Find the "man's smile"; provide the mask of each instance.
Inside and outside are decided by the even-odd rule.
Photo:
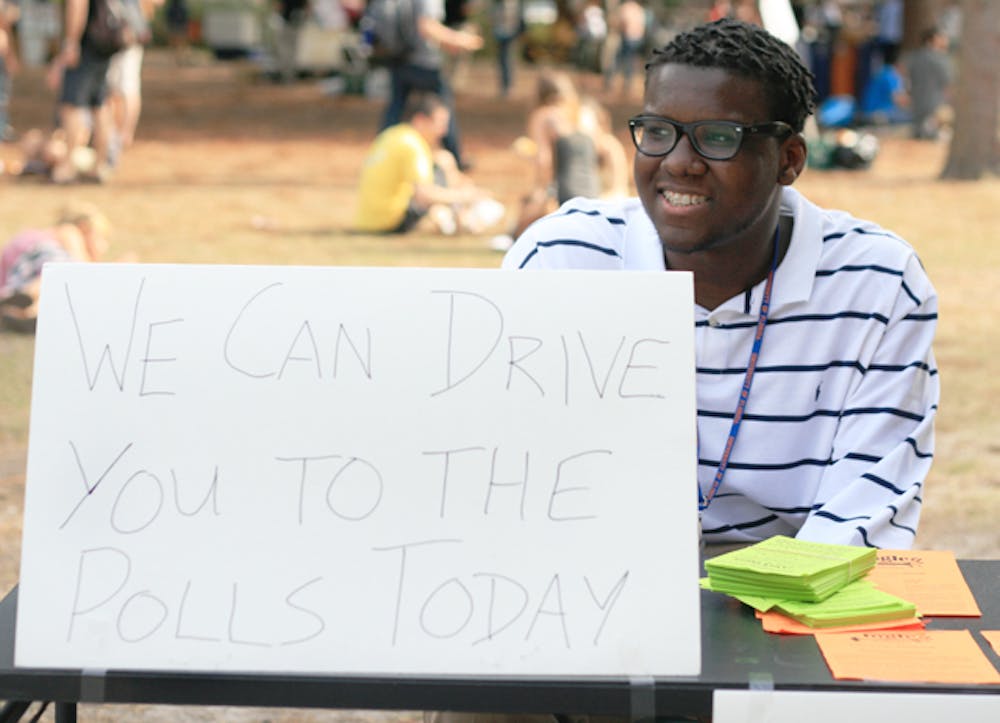
[[[660,192],[661,197],[666,201],[668,205],[678,207],[687,207],[700,205],[705,203],[709,200],[707,196],[697,194],[681,193],[668,190],[664,190]]]

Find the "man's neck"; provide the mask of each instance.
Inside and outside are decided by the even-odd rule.
[[[666,254],[667,268],[692,271],[694,275],[695,302],[704,309],[713,310],[731,298],[746,291],[767,277],[774,257],[774,237],[773,232],[750,248],[736,246],[685,255]],[[792,222],[791,217],[781,217],[779,221],[778,262],[785,256],[791,236]]]

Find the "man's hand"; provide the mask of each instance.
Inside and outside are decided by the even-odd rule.
[[[57,56],[50,64],[46,71],[45,78],[45,83],[47,88],[52,91],[58,92],[60,88],[61,84],[64,67],[61,62],[61,56]]]
[[[80,44],[78,40],[65,39],[58,57],[58,62],[64,67],[76,67],[80,61]]]

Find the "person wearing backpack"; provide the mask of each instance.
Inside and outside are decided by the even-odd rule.
[[[476,33],[450,28],[444,24],[445,9],[443,0],[398,0],[400,29],[408,33],[408,48],[397,61],[389,64],[390,78],[390,97],[379,130],[383,130],[400,122],[410,92],[419,91],[430,92],[443,99],[449,109],[450,119],[448,130],[442,142],[443,147],[452,153],[460,169],[465,170],[470,166],[462,154],[453,93],[444,71],[444,53],[473,52],[483,47],[483,38]]]
[[[105,40],[100,30],[109,29],[116,8],[120,10],[119,0],[66,0],[61,48],[50,65],[48,76],[49,86],[59,91],[58,112],[60,125],[65,130],[67,141],[67,160],[52,169],[52,181],[59,183],[69,183],[77,180],[77,171],[72,162],[74,149],[87,147],[92,138],[98,161],[93,172],[94,179],[102,182],[109,177],[108,151],[111,123],[110,113],[106,104],[108,67],[113,54],[127,45],[127,34],[115,40]],[[103,19],[108,19],[109,26],[104,26]]]

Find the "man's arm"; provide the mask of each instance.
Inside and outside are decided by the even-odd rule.
[[[60,63],[67,67],[73,67],[78,64],[80,57],[80,46],[85,28],[89,9],[89,0],[66,0],[65,6],[63,43],[59,58]]]
[[[431,16],[422,13],[417,20],[417,28],[420,35],[426,39],[436,43],[447,50],[454,52],[472,52],[481,49],[484,43],[482,37],[474,33],[450,28]]]
[[[937,320],[937,297],[916,258],[912,257],[904,271],[895,307],[876,351],[861,379],[847,400],[834,441],[833,463],[824,474],[817,493],[821,506],[813,510],[797,535],[802,538],[835,543],[906,549],[913,545],[922,503],[924,481],[931,465],[934,446],[934,424],[939,396],[939,379],[931,345]]]
[[[474,186],[462,186],[453,188],[430,183],[424,183],[415,185],[414,196],[414,201],[423,206],[439,203],[444,204],[469,203],[488,197],[488,193]]]

